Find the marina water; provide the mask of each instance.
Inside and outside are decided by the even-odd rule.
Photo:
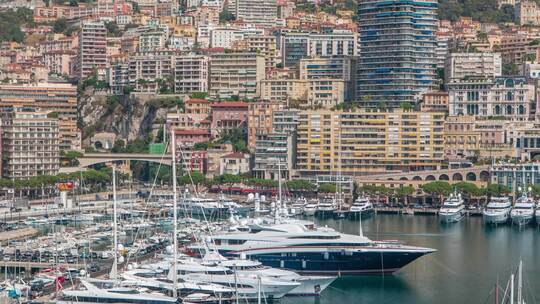
[[[318,304],[323,303],[345,303],[380,304],[393,303],[410,304],[438,303],[442,304],[469,303],[494,303],[493,291],[497,280],[504,290],[511,272],[515,270],[521,258],[524,264],[524,293],[527,303],[540,303],[540,231],[535,224],[520,229],[509,225],[494,227],[484,225],[481,217],[471,217],[454,224],[441,224],[436,216],[420,216],[379,214],[371,218],[362,220],[363,233],[374,240],[391,239],[398,239],[411,245],[435,248],[438,252],[422,257],[393,275],[349,277],[340,278],[318,298],[281,298],[280,303]],[[359,234],[359,221],[330,219],[317,221],[321,225],[326,225],[346,233]]]

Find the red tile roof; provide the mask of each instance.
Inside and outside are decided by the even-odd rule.
[[[186,103],[210,103],[210,101],[205,99],[197,98],[191,98],[187,100]]]

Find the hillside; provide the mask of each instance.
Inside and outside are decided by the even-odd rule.
[[[499,23],[512,22],[514,18],[514,6],[506,5],[498,9],[497,0],[439,0],[439,18],[449,20],[456,21],[460,16],[471,17],[476,21],[485,22],[490,22]]]

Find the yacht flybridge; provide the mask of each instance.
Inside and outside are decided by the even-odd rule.
[[[207,239],[208,243],[200,243],[189,247],[192,253],[204,252],[207,247],[226,256],[239,256],[256,260],[267,266],[292,270],[301,274],[344,275],[354,275],[370,273],[392,273],[420,257],[435,251],[434,249],[421,247],[407,246],[397,242],[389,241],[372,241],[366,237],[341,233],[329,228],[307,229],[305,225],[297,224],[275,225],[271,231],[267,230],[256,233],[233,233],[209,236]]]

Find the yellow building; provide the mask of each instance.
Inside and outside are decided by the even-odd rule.
[[[341,80],[326,78],[322,79],[268,79],[260,81],[260,98],[264,100],[279,102],[287,102],[291,106],[302,108],[321,107],[326,108],[330,108],[345,101],[345,81]]]
[[[437,169],[441,164],[444,158],[443,152],[444,148],[443,135],[444,113],[423,113],[398,109],[392,112],[379,112],[362,109],[357,109],[350,111],[333,111],[329,110],[307,111],[300,112],[297,139],[297,172],[301,175],[327,174],[339,171],[348,175],[360,175],[372,173],[383,173],[429,169]]]

